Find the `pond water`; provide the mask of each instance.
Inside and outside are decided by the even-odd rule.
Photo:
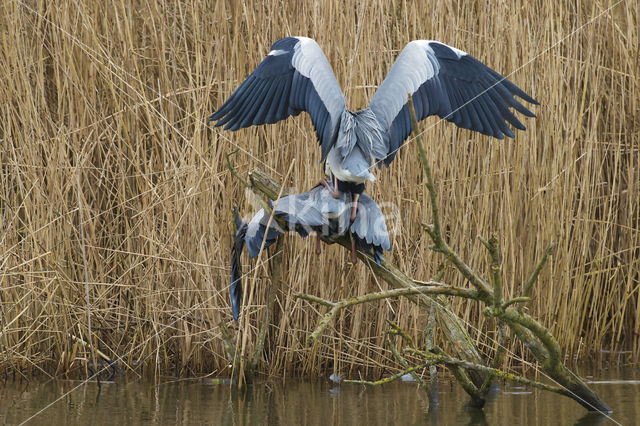
[[[468,397],[455,382],[441,382],[439,392],[439,405],[430,408],[428,396],[413,383],[394,382],[380,387],[365,387],[353,384],[337,385],[328,380],[308,380],[300,379],[256,384],[248,392],[238,393],[226,385],[183,381],[152,384],[122,377],[111,383],[103,383],[99,393],[95,383],[61,381],[21,384],[8,380],[0,385],[0,424],[59,425],[130,425],[148,424],[271,425],[411,425],[415,424],[472,425],[579,425],[640,424],[640,369],[620,369],[598,370],[592,378],[582,370],[578,373],[590,378],[592,388],[615,410],[608,416],[590,413],[572,400],[558,395],[521,387],[501,384],[483,411],[465,408]]]

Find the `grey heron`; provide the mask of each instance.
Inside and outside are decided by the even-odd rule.
[[[517,100],[515,95],[532,104],[538,104],[535,100],[506,78],[465,52],[437,41],[417,40],[409,42],[396,59],[388,74],[373,96],[367,108],[354,112],[347,110],[344,96],[328,61],[318,44],[312,39],[304,37],[286,37],[275,42],[266,57],[210,118],[217,125],[233,131],[253,125],[271,124],[306,111],[310,114],[321,149],[321,162],[325,161],[325,173],[334,179],[334,196],[338,197],[338,191],[351,193],[354,202],[350,220],[355,219],[359,194],[364,191],[364,182],[376,180],[371,170],[373,164],[390,164],[402,144],[411,133],[411,122],[407,104],[410,93],[418,121],[434,114],[459,126],[500,139],[515,136],[506,122],[523,131],[525,127],[512,112],[509,107],[529,117],[536,117]],[[324,178],[320,183],[328,188]]]
[[[274,219],[267,230],[269,215],[262,208],[248,223],[244,222],[236,211],[236,232],[231,252],[231,283],[230,292],[233,318],[237,322],[242,297],[241,276],[239,257],[245,243],[250,257],[254,258],[258,255],[266,233],[264,249],[274,244],[278,236],[287,231],[295,231],[304,238],[313,231],[327,240],[331,241],[350,232],[352,239],[352,256],[355,256],[355,244],[359,245],[362,250],[372,253],[376,262],[381,265],[384,250],[390,251],[391,247],[384,216],[378,204],[366,194],[362,193],[357,207],[358,213],[355,220],[351,221],[351,201],[348,193],[340,193],[337,199],[332,195],[335,188],[318,186],[306,192],[283,197],[275,204],[271,205],[275,217],[283,218],[289,229],[282,229]]]

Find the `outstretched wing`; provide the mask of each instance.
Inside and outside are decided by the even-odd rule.
[[[388,165],[393,159],[398,149],[411,132],[411,122],[407,104],[407,95],[411,93],[417,119],[421,120],[432,115],[437,115],[463,128],[473,130],[502,140],[504,135],[515,137],[506,122],[521,130],[525,130],[524,126],[508,108],[511,107],[530,118],[536,116],[515,99],[514,94],[534,105],[536,101],[507,79],[465,52],[435,41],[416,40],[407,44],[396,60],[388,74],[374,95],[369,106],[386,130],[385,141],[388,147],[388,153],[384,163]]]
[[[341,115],[346,106],[345,98],[326,57],[319,46],[314,40],[304,37],[288,37],[276,41],[266,57],[220,108],[209,118],[219,126],[226,124],[225,129],[236,130],[253,125],[271,124],[304,111],[309,113],[322,148],[322,157],[325,157],[337,134]]]

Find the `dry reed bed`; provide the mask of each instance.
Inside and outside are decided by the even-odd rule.
[[[507,142],[494,141],[431,118],[422,124],[441,197],[439,201],[449,241],[475,268],[487,267],[487,255],[474,237],[498,233],[504,249],[505,292],[517,295],[533,264],[551,240],[559,243],[557,254],[542,274],[530,311],[552,329],[568,354],[580,357],[606,349],[630,348],[638,354],[640,257],[640,119],[638,1],[600,2],[517,1],[508,3],[482,2],[236,2],[78,2],[5,1],[0,7],[1,188],[0,193],[1,371],[31,369],[60,373],[80,364],[75,358],[88,355],[70,336],[87,338],[86,269],[91,303],[93,338],[101,350],[133,369],[178,374],[221,373],[226,366],[217,323],[229,320],[228,273],[232,207],[239,202],[243,213],[253,208],[224,166],[224,154],[239,145],[243,151],[237,159],[240,171],[256,165],[282,179],[293,157],[297,161],[288,185],[308,189],[320,176],[319,155],[309,118],[303,116],[275,125],[232,133],[213,130],[205,119],[259,62],[273,41],[288,34],[315,37],[326,53],[352,110],[365,106],[401,48],[415,38],[437,39],[465,50],[509,77],[540,101],[537,120],[526,120],[528,131]],[[304,339],[319,318],[315,308],[290,297],[299,290],[332,300],[384,287],[360,264],[351,268],[342,249],[329,246],[315,258],[312,242],[290,237],[285,242],[284,283],[262,371],[277,375],[287,371],[319,372],[334,367],[350,375],[396,365],[383,345],[384,319],[391,318],[418,337],[426,322],[425,313],[405,301],[387,301],[346,311],[318,346],[310,348]],[[440,260],[428,248],[429,241],[418,225],[430,217],[414,145],[407,143],[390,169],[381,171],[368,192],[380,202],[393,203],[399,211],[398,232],[393,235],[393,261],[416,279],[429,279]],[[491,342],[493,325],[485,322],[475,303],[453,302],[479,342]],[[264,306],[267,270],[260,266],[256,287],[251,289],[245,330],[252,333]],[[465,285],[453,272],[444,277],[450,284]],[[245,273],[256,266],[245,259]],[[80,238],[80,208],[85,239]],[[512,347],[515,358],[522,348]]]

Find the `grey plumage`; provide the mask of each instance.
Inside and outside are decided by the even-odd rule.
[[[521,130],[526,130],[510,108],[530,117],[536,116],[520,103],[515,96],[533,104],[538,103],[510,81],[465,52],[435,41],[417,40],[410,42],[402,51],[365,109],[353,112],[347,109],[344,96],[325,55],[314,40],[304,37],[287,37],[275,42],[267,56],[210,118],[217,126],[226,125],[224,129],[235,130],[253,125],[271,124],[304,111],[309,112],[321,149],[321,162],[326,160],[325,171],[333,180],[337,200],[323,187],[318,187],[306,193],[283,197],[274,212],[285,220],[290,228],[303,236],[316,231],[329,240],[350,231],[363,249],[372,250],[378,262],[382,260],[382,250],[390,250],[390,242],[382,214],[377,204],[363,192],[364,182],[376,180],[371,170],[373,163],[389,165],[412,129],[407,100],[411,96],[418,121],[434,114],[461,127],[501,139],[515,136],[507,123]],[[239,308],[239,254],[245,242],[251,257],[256,256],[266,232],[266,248],[273,243],[282,231],[274,221],[267,230],[268,216],[262,210],[247,224],[239,223],[232,254],[232,306]],[[348,205],[359,206],[350,216]],[[237,319],[238,310],[234,310],[234,318]],[[335,185],[346,189],[338,191]]]
[[[411,94],[418,120],[435,115],[468,129],[501,139],[515,136],[506,122],[523,131],[524,126],[508,108],[514,109],[527,116],[535,116],[517,100],[515,95],[532,104],[538,103],[510,81],[463,51],[435,41],[417,40],[410,42],[402,51],[372,98],[368,108],[354,112],[347,110],[344,96],[324,53],[314,40],[304,37],[288,37],[274,42],[268,55],[210,119],[217,122],[216,126],[226,124],[225,129],[235,130],[252,125],[273,123],[304,111],[309,113],[321,147],[321,161],[326,159],[328,172],[343,181],[359,183],[375,179],[370,170],[373,161],[389,165],[400,147],[410,134],[411,124],[407,104],[407,95]]]
[[[348,194],[342,193],[338,199],[332,197],[327,189],[322,186],[318,186],[304,193],[286,196],[280,199],[277,204],[271,202],[275,217],[281,218],[287,223],[288,229],[283,230],[274,219],[268,230],[265,248],[273,244],[278,236],[286,231],[294,231],[304,238],[310,233],[317,232],[325,238],[331,240],[344,235],[351,231],[357,242],[362,243],[361,247],[366,246],[373,249],[376,260],[379,264],[382,258],[382,250],[390,250],[391,246],[384,216],[378,204],[365,193],[361,194],[358,206],[358,214],[354,222],[350,223],[350,198]],[[255,257],[259,252],[261,243],[267,229],[269,216],[262,208],[248,223],[244,237],[250,257]]]
[[[283,230],[274,218],[267,230],[269,215],[262,209],[247,223],[242,220],[236,212],[236,232],[231,253],[231,284],[230,293],[233,318],[237,321],[242,297],[241,282],[240,255],[245,243],[250,257],[254,258],[259,254],[261,245],[266,233],[264,250],[275,243],[277,238],[286,231],[295,231],[304,238],[314,231],[331,241],[350,232],[356,243],[362,250],[372,253],[377,263],[381,264],[384,250],[390,251],[391,247],[384,216],[378,204],[366,194],[361,194],[358,206],[358,214],[354,222],[350,223],[351,200],[349,194],[343,193],[336,200],[324,186],[318,186],[307,192],[283,197],[277,203],[270,203],[274,216],[283,219],[288,227]]]

